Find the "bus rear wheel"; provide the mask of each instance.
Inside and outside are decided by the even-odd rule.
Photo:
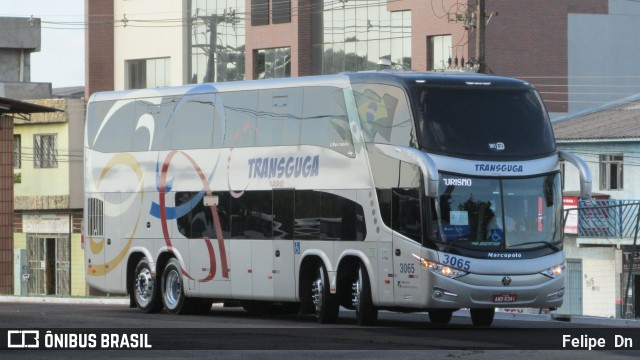
[[[357,276],[352,285],[352,303],[356,313],[356,320],[358,325],[363,326],[368,326],[376,323],[378,315],[378,309],[372,304],[371,288],[367,270],[361,262],[358,267]]]
[[[132,285],[133,296],[136,306],[142,311],[146,313],[154,313],[159,312],[162,308],[163,304],[160,298],[160,291],[155,276],[152,274],[148,259],[144,256],[136,266],[133,278],[133,287]]]
[[[328,275],[324,265],[321,262],[316,268],[316,274],[311,284],[311,295],[316,317],[319,323],[335,323],[338,317],[339,311],[339,303],[336,295],[331,294],[328,279]]]
[[[188,299],[184,293],[184,289],[181,272],[181,267],[177,259],[171,258],[167,264],[162,274],[161,288],[162,298],[166,311],[173,314],[189,314],[193,309],[191,299]]]
[[[493,321],[495,313],[495,308],[485,308],[483,309],[470,309],[470,313],[472,322],[475,326],[490,326]]]

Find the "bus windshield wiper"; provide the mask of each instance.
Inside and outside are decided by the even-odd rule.
[[[560,247],[559,249],[557,246],[550,242],[546,241],[534,241],[532,242],[527,242],[519,244],[509,246],[509,248],[512,248],[519,247],[527,245],[540,244],[545,246],[555,251],[560,251]]]

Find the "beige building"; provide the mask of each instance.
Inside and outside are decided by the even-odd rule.
[[[32,114],[30,119],[15,119],[14,136],[14,294],[31,295],[86,295],[86,286],[84,278],[80,228],[82,217],[82,177],[83,159],[82,146],[85,105],[82,99],[31,100],[32,103],[61,110],[53,113]]]

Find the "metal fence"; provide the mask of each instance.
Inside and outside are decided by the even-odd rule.
[[[621,238],[633,238],[636,234],[638,226],[638,210],[640,202],[628,200],[580,200],[578,207],[578,236],[588,238],[592,237]]]
[[[621,302],[619,316],[624,318],[639,317],[640,311],[640,257],[637,250],[638,242],[638,232],[640,228],[640,201],[632,200],[592,199],[588,200],[579,200],[577,208],[565,209],[565,233],[575,233],[582,244],[588,244],[590,240],[596,240],[592,243],[596,246],[603,244],[602,239],[608,244],[622,250],[622,273],[620,279],[620,294],[616,296]],[[588,281],[585,276],[584,281]],[[612,267],[611,271],[615,271]]]

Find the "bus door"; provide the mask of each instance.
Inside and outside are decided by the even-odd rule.
[[[296,278],[294,262],[296,253],[295,251],[293,238],[294,218],[294,190],[290,189],[273,189],[273,217],[271,222],[273,242],[273,273],[275,296],[275,300],[287,301],[291,301],[295,300],[296,294]]]
[[[422,227],[420,204],[420,190],[416,188],[394,188],[392,195],[393,208],[392,213],[393,241],[394,295],[396,306],[409,306],[416,303],[423,303],[426,296],[421,286],[423,274],[419,265],[413,258],[413,254],[421,255],[421,241]]]

